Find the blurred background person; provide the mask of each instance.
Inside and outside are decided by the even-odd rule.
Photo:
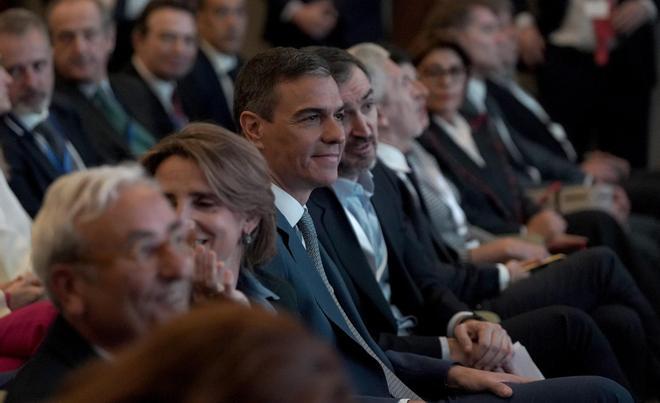
[[[232,130],[237,129],[233,117],[233,83],[243,62],[240,55],[248,24],[248,17],[246,0],[202,0],[198,2],[196,19],[200,40],[196,61],[191,71],[181,82],[184,92],[193,96],[202,97],[207,100],[200,108],[196,119],[208,120]]]
[[[53,46],[54,63],[56,74],[56,92],[65,96],[80,115],[83,127],[109,162],[119,162],[139,156],[155,143],[154,135],[145,129],[144,125],[137,120],[144,105],[148,95],[135,80],[115,75],[109,76],[107,69],[108,59],[115,46],[116,31],[109,9],[99,0],[58,0],[50,3],[48,11],[47,20]]]
[[[592,1],[587,0],[515,0],[520,48],[522,61],[536,72],[540,99],[545,108],[565,129],[579,156],[583,157],[588,150],[601,149],[625,159],[635,168],[645,168],[647,164],[649,121],[651,92],[656,82],[656,50],[654,28],[660,4],[657,0]]]
[[[159,139],[181,128],[190,121],[195,119],[199,104],[205,101],[195,94],[188,96],[181,93],[178,83],[192,68],[197,52],[197,33],[193,8],[185,2],[173,0],[155,0],[148,3],[136,22],[132,36],[134,52],[130,63],[122,73],[138,80],[143,88],[149,95],[139,114],[141,122],[145,122],[145,128]]]
[[[382,40],[384,35],[383,16],[383,0],[364,0],[357,2],[342,0],[274,0],[268,2],[264,37],[272,46],[284,46],[301,47],[311,45],[324,45],[344,48],[360,42],[374,42]]]
[[[11,113],[5,114],[0,122],[0,141],[11,172],[9,184],[25,210],[32,216],[37,213],[46,189],[51,182],[59,176],[101,162],[99,155],[80,126],[79,116],[59,99],[53,97],[54,76],[51,45],[44,22],[38,15],[23,9],[11,9],[0,14],[0,45],[1,63],[12,78],[12,82],[8,86],[12,108]]]

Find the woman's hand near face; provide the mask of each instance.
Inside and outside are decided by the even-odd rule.
[[[222,296],[238,303],[249,306],[249,302],[246,296],[240,291],[235,288],[235,282],[233,273],[224,267],[223,262],[218,260],[215,252],[201,245],[197,245],[194,250],[194,258],[195,266],[193,280],[193,303],[197,304],[206,301]]]

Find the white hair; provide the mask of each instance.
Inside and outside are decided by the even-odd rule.
[[[78,224],[90,221],[102,215],[119,196],[121,190],[128,186],[142,184],[158,188],[156,182],[148,176],[138,164],[127,164],[118,166],[104,166],[76,172],[60,177],[49,187],[42,206],[34,221],[32,233],[32,256],[35,273],[45,285],[50,295],[50,281],[52,266],[57,263],[73,263],[80,257],[85,241],[81,239],[76,229]]]
[[[365,65],[371,79],[371,86],[374,93],[375,100],[379,103],[383,101],[385,93],[387,78],[384,68],[385,63],[389,60],[390,53],[378,44],[365,42],[355,45],[348,49],[348,52]]]

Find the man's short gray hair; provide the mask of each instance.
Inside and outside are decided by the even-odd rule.
[[[32,257],[35,272],[50,292],[50,278],[53,265],[59,263],[75,263],[86,250],[85,240],[81,239],[77,231],[77,225],[88,222],[102,215],[119,196],[121,190],[127,186],[144,184],[158,189],[156,182],[148,176],[137,163],[117,166],[104,166],[76,172],[59,178],[48,189],[42,206],[34,221],[32,233]]]
[[[348,49],[348,52],[360,61],[366,68],[371,79],[371,86],[374,93],[375,100],[379,103],[383,101],[385,93],[387,78],[384,68],[385,63],[389,60],[389,53],[386,49],[374,43],[360,43]]]

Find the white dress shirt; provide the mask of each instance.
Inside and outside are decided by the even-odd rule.
[[[143,78],[151,90],[160,102],[165,110],[170,114],[174,114],[175,112],[172,103],[172,97],[176,87],[176,81],[169,81],[160,79],[150,72],[141,60],[135,55],[132,57],[132,62],[139,75]]]
[[[486,163],[477,146],[472,134],[472,131],[468,123],[461,115],[457,114],[452,122],[449,122],[443,118],[437,115],[432,116],[433,121],[445,131],[456,145],[466,153],[475,164],[482,168],[486,166]]]

